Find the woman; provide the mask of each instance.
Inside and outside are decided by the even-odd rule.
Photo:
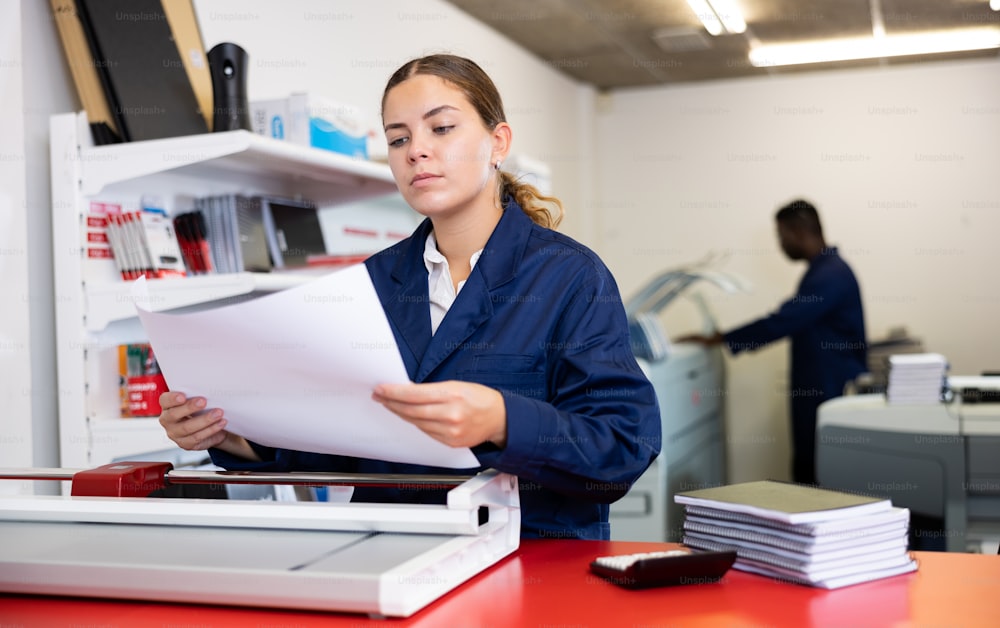
[[[366,264],[397,341],[412,384],[376,386],[372,398],[439,441],[454,447],[471,447],[481,465],[479,469],[453,470],[268,448],[227,432],[221,409],[206,410],[206,399],[170,392],[161,396],[161,422],[171,439],[184,449],[209,449],[214,462],[227,469],[299,471],[320,470],[365,473],[472,473],[490,467],[519,476],[523,537],[610,538],[609,504],[624,495],[660,451],[660,419],[655,393],[632,356],[624,311],[615,281],[599,258],[584,246],[550,229],[561,220],[562,204],[500,170],[513,135],[494,84],[474,61],[450,55],[433,55],[408,62],[391,76],[381,100],[390,167],[403,199],[426,219],[409,238],[367,259]],[[354,501],[429,501],[429,492],[357,488]]]

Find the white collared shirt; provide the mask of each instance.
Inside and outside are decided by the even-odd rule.
[[[427,236],[423,258],[428,272],[428,282],[432,335],[436,332],[441,322],[454,302],[458,293],[465,284],[466,280],[459,282],[456,290],[452,278],[447,259],[438,250],[433,232]],[[474,268],[483,251],[481,248],[470,256],[470,269]]]

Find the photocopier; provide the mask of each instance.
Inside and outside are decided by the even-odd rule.
[[[850,395],[829,400],[820,406],[817,420],[816,453],[818,482],[825,487],[887,497],[897,506],[909,508],[912,513],[942,520],[944,524],[940,531],[947,551],[973,551],[1000,538],[1000,376],[953,376],[947,378],[947,387],[942,401],[930,404],[890,403],[884,394]]]
[[[738,277],[710,268],[717,260],[708,261],[664,272],[651,279],[625,306],[630,326],[633,350],[640,365],[654,387],[660,408],[662,427],[662,452],[625,496],[610,506],[611,539],[642,541],[679,541],[682,533],[683,509],[672,501],[676,492],[720,485],[726,482],[727,464],[725,414],[725,374],[722,350],[689,343],[671,344],[656,315],[694,284],[704,281],[728,293],[748,292],[748,284]],[[689,292],[689,296],[700,312],[706,333],[715,332],[715,323],[701,294]]]

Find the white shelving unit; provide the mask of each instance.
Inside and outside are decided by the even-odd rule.
[[[121,279],[112,260],[88,257],[87,222],[92,203],[114,203],[126,210],[137,209],[144,195],[156,195],[168,211],[184,210],[195,197],[228,193],[269,194],[310,199],[322,208],[397,193],[388,166],[259,136],[245,130],[94,147],[84,113],[54,115],[50,121],[53,230],[61,465],[67,467],[91,467],[123,457],[162,451],[181,453],[164,434],[156,419],[121,419],[117,369],[117,345],[146,339],[135,312],[129,283]],[[309,274],[281,273],[240,273],[157,280],[157,301],[146,305],[157,311],[235,299],[256,293],[280,290],[309,279]]]

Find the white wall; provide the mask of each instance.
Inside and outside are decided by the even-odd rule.
[[[24,208],[26,204],[24,133],[21,124],[23,106],[21,36],[21,11],[18,3],[5,3],[0,9],[0,90],[3,96],[0,100],[0,210],[0,283],[5,289],[5,305],[0,310],[0,403],[5,410],[0,426],[0,466],[32,466],[31,396],[25,393],[31,389],[29,332],[28,251],[25,245],[27,231]],[[7,486],[0,486],[0,491],[17,490]]]
[[[62,300],[54,292],[53,258],[67,252],[52,252],[52,211],[50,173],[49,120],[52,115],[81,108],[61,46],[48,3],[22,0],[22,24],[24,59],[24,112],[23,123],[27,169],[26,221],[28,229],[30,297],[31,396],[34,436],[34,465],[39,466],[58,466],[58,413],[56,369],[54,355],[56,349],[55,326],[55,309]],[[54,491],[58,488],[53,482],[39,483],[39,490]]]
[[[411,58],[435,52],[448,52],[473,58],[492,77],[502,95],[508,119],[514,130],[513,151],[547,162],[553,169],[554,193],[562,198],[568,211],[563,231],[579,237],[587,218],[588,200],[579,149],[591,130],[587,106],[591,89],[579,85],[472,18],[440,0],[409,1],[405,0],[342,0],[335,2],[320,0],[195,0],[195,5],[206,50],[221,42],[233,42],[244,48],[250,57],[247,89],[250,100],[283,97],[294,91],[306,91],[369,111],[378,120],[384,86],[392,72]]]
[[[0,371],[3,417],[0,421],[0,466],[58,466],[58,452],[54,317],[55,298],[52,279],[51,210],[49,177],[48,122],[50,114],[79,108],[47,2],[2,2],[0,17],[3,34],[0,38],[0,109],[0,140],[4,157],[0,169],[0,281],[7,295],[0,311]],[[56,487],[42,483],[37,490],[51,493]]]
[[[882,338],[890,327],[904,324],[927,348],[949,357],[953,373],[970,374],[1000,367],[1000,284],[996,277],[1000,259],[1000,60],[939,63],[730,81],[655,89],[622,90],[602,98],[596,120],[596,204],[600,208],[597,247],[618,275],[627,296],[658,270],[694,261],[711,251],[730,254],[724,268],[750,279],[756,287],[750,296],[728,296],[710,287],[702,288],[724,330],[768,311],[792,294],[805,266],[788,263],[777,246],[772,215],[781,204],[801,195],[813,201],[820,211],[828,242],[839,246],[861,281],[869,338]],[[731,481],[787,476],[787,345],[783,344],[729,361],[729,393]],[[666,312],[663,320],[673,336],[700,328],[693,306],[683,304]]]

